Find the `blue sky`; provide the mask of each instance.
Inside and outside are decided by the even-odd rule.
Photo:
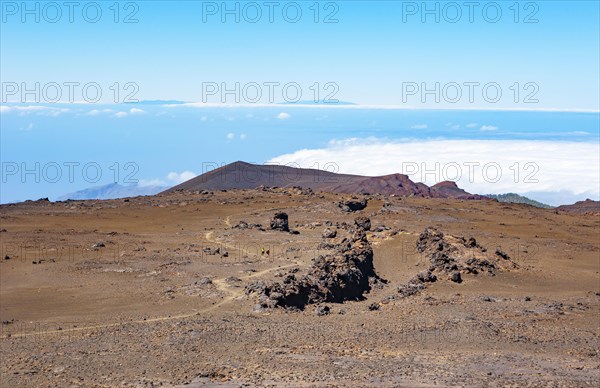
[[[82,16],[84,3],[74,10],[74,23],[69,23],[67,7],[56,23],[48,23],[54,16],[53,10],[40,8],[40,23],[35,23],[34,15],[27,15],[23,24],[21,2],[17,2],[18,10],[6,9],[8,1],[3,1],[1,77],[4,82],[97,82],[104,86],[104,93],[114,82],[138,84],[140,99],[170,99],[201,101],[202,82],[297,82],[306,89],[315,82],[334,82],[339,86],[338,99],[365,104],[402,104],[402,83],[410,82],[445,85],[450,82],[498,83],[506,97],[511,85],[532,82],[540,86],[536,96],[539,102],[528,107],[575,109],[598,109],[599,59],[599,1],[553,1],[517,2],[519,13],[515,16],[514,2],[499,2],[502,16],[493,24],[495,8],[482,1],[473,10],[473,23],[469,22],[469,8],[461,6],[462,17],[452,24],[455,12],[448,2],[428,2],[426,7],[439,7],[440,22],[436,24],[435,15],[426,15],[425,24],[421,20],[422,2],[382,1],[354,1],[320,2],[319,23],[315,23],[314,1],[299,1],[302,16],[297,23],[286,22],[282,9],[292,2],[279,2],[273,13],[274,23],[268,23],[268,8],[257,2],[263,14],[257,23],[248,22],[252,9],[243,7],[249,2],[226,2],[232,10],[239,3],[240,23],[235,22],[235,15],[226,15],[226,23],[222,22],[222,2],[183,1],[138,1],[124,9],[129,2],[120,2],[119,23],[114,23],[113,1],[101,1],[102,16],[97,23],[88,23]],[[492,105],[479,97],[474,103],[424,104],[434,106],[516,107],[512,99],[506,98]],[[409,105],[422,106],[421,100],[414,98],[407,101]],[[138,23],[122,23],[131,13]],[[323,23],[332,12],[337,23]],[[415,15],[409,12],[412,3],[420,7]],[[295,7],[287,7],[291,19]],[[213,16],[212,3],[219,8]],[[93,7],[86,12],[94,17]],[[32,9],[36,2],[26,2]],[[487,4],[487,18],[482,13]]]
[[[79,2],[69,22],[69,9],[61,5],[59,18],[49,2],[25,2],[32,13],[24,12],[23,2],[0,1],[0,76],[2,80],[1,141],[3,179],[0,202],[51,197],[113,181],[116,167],[120,172],[117,181],[126,184],[127,162],[136,164],[134,178],[143,184],[172,185],[203,171],[202,163],[225,163],[237,160],[291,162],[307,167],[335,162],[341,172],[371,174],[402,172],[402,162],[468,162],[473,160],[502,163],[507,180],[510,166],[538,163],[540,183],[461,181],[459,185],[476,193],[518,191],[555,204],[600,195],[600,129],[600,14],[598,1],[476,2],[472,23],[465,2],[427,2],[428,9],[439,9],[438,15],[423,13],[423,2],[377,1],[316,1],[276,2],[271,24],[265,2],[238,2],[240,23],[229,13],[223,23],[223,2],[177,1],[120,2],[117,16],[113,1],[97,1],[102,14],[91,24],[96,14],[91,2]],[[274,102],[285,102],[284,85],[296,85],[302,94],[300,102],[327,97],[360,105],[322,108],[279,105],[266,100],[267,84],[274,85]],[[22,175],[22,167],[35,168],[37,162],[42,170],[58,162],[64,176],[56,182]],[[104,174],[97,182],[81,178],[81,168],[87,163],[97,163]],[[69,83],[76,83],[71,104],[48,102],[56,84],[66,102]],[[175,100],[193,102],[189,105],[123,103],[129,93],[136,100]],[[96,84],[103,96],[96,102],[81,104],[91,97],[81,91],[84,85]],[[243,90],[239,106],[221,88],[233,88],[237,82]],[[66,163],[78,163],[73,182],[66,179]],[[34,88],[36,83],[48,90],[23,96],[22,87]],[[255,16],[252,6],[257,3],[263,15],[256,24],[246,20]],[[250,101],[254,85],[263,93],[258,101]],[[371,157],[358,166],[356,150]],[[458,152],[441,153],[433,147],[447,147]],[[291,23],[297,8],[303,13],[297,22]],[[223,98],[233,107],[217,107]],[[211,95],[206,85],[220,88]],[[436,93],[423,94],[423,89],[436,89]],[[460,19],[453,4],[459,4]],[[231,10],[237,2],[226,2]],[[383,150],[397,155],[391,159]]]

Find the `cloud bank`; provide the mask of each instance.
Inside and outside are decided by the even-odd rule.
[[[368,139],[352,139],[331,142],[325,147],[317,149],[305,149],[273,158],[268,162],[281,164],[294,163],[302,167],[324,166],[328,163],[334,163],[339,167],[337,172],[372,176],[399,173],[405,173],[414,181],[430,185],[446,180],[456,181],[459,186],[472,193],[492,194],[512,192],[524,194],[533,192],[538,193],[570,192],[575,197],[587,196],[596,200],[600,195],[600,157],[597,144],[576,142],[494,140],[447,140],[400,142],[372,138]]]

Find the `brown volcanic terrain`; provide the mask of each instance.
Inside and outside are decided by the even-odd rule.
[[[8,387],[57,386],[209,386],[342,387],[525,386],[596,387],[600,377],[599,340],[600,286],[600,217],[582,216],[516,204],[439,198],[364,196],[369,205],[360,212],[344,212],[337,204],[350,198],[348,194],[312,192],[295,188],[265,189],[220,192],[174,192],[157,196],[105,201],[33,202],[0,206],[2,259],[0,263],[0,385]],[[247,290],[261,280],[272,289],[266,302],[294,296],[306,272],[313,280],[305,285],[316,297],[301,311],[279,307],[257,308],[261,295]],[[327,292],[343,290],[353,275],[366,290],[362,297],[336,304]],[[367,263],[382,281],[369,280],[368,288],[354,264]],[[290,232],[279,222],[277,231],[269,228],[275,212],[287,212]],[[273,295],[279,288],[287,295]]]
[[[181,190],[201,191],[206,190],[254,189],[260,187],[300,187],[317,191],[348,194],[372,194],[442,198],[475,199],[488,199],[483,196],[470,194],[459,188],[452,182],[442,182],[430,187],[424,184],[411,181],[407,175],[397,174],[375,177],[369,177],[356,175],[338,174],[323,170],[311,169],[305,169],[276,165],[258,165],[239,161],[218,168],[166,190],[165,193]]]

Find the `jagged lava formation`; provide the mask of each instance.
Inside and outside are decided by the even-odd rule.
[[[456,283],[462,283],[463,275],[470,274],[474,275],[485,274],[495,276],[497,271],[515,269],[519,266],[504,252],[498,248],[491,254],[487,249],[478,244],[475,238],[471,237],[467,239],[445,234],[435,228],[428,227],[419,236],[416,243],[416,249],[430,264],[428,270],[419,273],[406,284],[399,287],[398,292],[404,296],[409,296],[417,293],[425,288],[427,283],[437,282],[438,277],[445,276],[450,280]]]
[[[288,273],[281,282],[274,282],[270,284],[260,281],[247,285],[246,294],[258,293],[260,303],[256,306],[257,310],[268,308],[281,307],[303,310],[306,305],[327,302],[338,303],[350,300],[364,300],[364,294],[370,290],[373,283],[382,283],[386,281],[377,276],[373,264],[373,250],[367,238],[366,233],[371,227],[370,220],[365,217],[357,217],[353,227],[349,228],[350,236],[342,241],[332,254],[318,256],[306,274],[298,276],[293,272]]]

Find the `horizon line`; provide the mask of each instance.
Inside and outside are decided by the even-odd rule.
[[[192,102],[183,102],[174,104],[154,104],[158,106],[169,108],[183,107],[204,108],[241,108],[245,109],[252,108],[294,108],[339,109],[376,110],[397,110],[430,111],[477,111],[520,112],[547,112],[570,113],[591,113],[600,114],[600,109],[578,108],[560,108],[546,107],[542,108],[522,107],[468,107],[464,106],[454,107],[421,107],[409,105],[385,104],[351,104],[347,103],[343,104],[325,103],[305,104],[287,103],[283,102],[277,103],[214,103]],[[11,105],[46,106],[73,105],[83,105],[98,106],[109,105],[114,106],[125,105],[123,106],[145,105],[145,102],[155,102],[163,100],[142,100],[138,102],[119,103],[109,102],[90,102],[82,101],[49,103],[47,102],[25,102],[13,101],[1,102],[0,105],[6,106]],[[167,102],[173,100],[164,100]]]

